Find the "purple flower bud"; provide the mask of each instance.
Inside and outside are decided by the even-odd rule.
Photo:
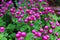
[[[51,24],[51,28],[54,29],[57,27],[53,25],[52,26]]]
[[[11,7],[10,12],[14,12],[12,8]]]
[[[42,38],[43,40],[47,40],[49,39],[45,36],[43,36]]]
[[[18,4],[21,4],[21,2],[18,2]]]
[[[17,34],[21,35],[21,32],[19,30]]]
[[[58,15],[60,15],[60,12],[57,12]]]
[[[23,18],[24,16],[24,14],[21,14],[20,17]]]
[[[35,25],[31,23],[30,26],[33,27]]]
[[[6,3],[5,7],[9,7],[10,6],[9,3]]]
[[[32,33],[35,34],[36,30],[32,30]]]
[[[31,18],[31,20],[36,21],[36,19],[34,15],[32,15]]]
[[[58,36],[60,34],[57,32],[56,31],[55,36]]]
[[[23,11],[22,9],[21,14],[24,14],[24,10]]]
[[[20,38],[20,34],[16,34],[16,38]]]
[[[50,19],[48,18],[44,18],[45,21],[48,21]]]
[[[41,33],[39,32],[37,32],[37,37],[41,37]]]
[[[23,8],[21,7],[19,7],[20,12]]]
[[[38,32],[34,32],[36,33],[33,35],[37,36]]]
[[[23,7],[26,8],[26,6]]]
[[[27,23],[28,23],[28,19],[25,19],[24,22]]]
[[[60,23],[58,22],[56,22],[56,26],[60,26]]]
[[[1,17],[4,15],[1,13],[0,16]]]
[[[18,18],[18,22],[22,22],[22,19],[20,18]]]
[[[4,32],[5,30],[5,28],[4,27],[0,27],[0,32]]]
[[[47,26],[44,27],[47,31],[49,27]]]
[[[53,33],[53,30],[51,29],[47,31],[51,34]]]
[[[17,15],[19,15],[21,13],[17,11],[16,14]]]
[[[44,29],[42,28],[38,31],[43,32],[44,32]]]
[[[9,1],[8,3],[9,5],[13,4],[12,1]]]
[[[49,39],[51,37],[48,35],[45,36]]]
[[[22,37],[26,37],[26,32],[22,32],[21,35]]]
[[[31,21],[33,19],[30,17],[28,17],[28,20]]]
[[[27,9],[26,12],[27,13],[29,13],[31,11]]]
[[[42,2],[44,0],[39,0],[39,2]]]
[[[24,37],[20,37],[20,38],[17,39],[19,40],[24,40]]]
[[[4,0],[1,1],[4,2]]]
[[[55,22],[50,22],[50,25],[53,25],[54,23]]]
[[[33,14],[33,10],[30,10],[29,15],[32,15]]]
[[[52,10],[49,10],[49,12],[52,12]]]
[[[54,14],[55,11],[53,9],[51,13]]]

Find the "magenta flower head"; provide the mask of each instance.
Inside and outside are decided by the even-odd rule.
[[[51,34],[53,33],[53,30],[51,29],[47,31]]]
[[[24,22],[27,23],[29,22],[28,19],[25,19]]]
[[[58,22],[56,22],[56,26],[60,26],[60,23]]]
[[[51,28],[54,29],[57,27],[53,25],[52,26],[51,24]]]
[[[21,7],[19,7],[20,12],[22,10],[24,9]]]
[[[20,38],[17,39],[19,40],[24,40],[24,37],[20,37]]]
[[[48,21],[50,19],[48,18],[44,18],[45,21]]]
[[[31,23],[30,26],[33,27],[34,25],[35,24]]]
[[[43,36],[42,39],[44,40],[48,40],[47,36]]]
[[[22,19],[20,18],[18,18],[18,22],[22,22]]]
[[[4,0],[1,1],[4,2]]]
[[[26,37],[26,32],[22,32],[21,35],[22,37]]]
[[[36,30],[32,30],[32,33],[35,34],[36,32]]]
[[[49,27],[47,26],[43,27],[47,30]]]
[[[4,15],[1,13],[0,16],[1,17]]]
[[[60,34],[57,32],[56,31],[55,36],[58,36]]]
[[[55,22],[50,22],[50,25],[53,25],[54,23]]]
[[[48,35],[45,36],[49,39],[51,37]]]
[[[19,34],[19,35],[23,32],[18,31],[17,34]]]
[[[60,15],[60,12],[57,12],[58,15]]]
[[[16,36],[16,38],[20,38],[20,34],[17,33]]]
[[[37,32],[37,37],[41,37],[41,33],[39,32]]]
[[[12,1],[9,1],[8,3],[9,5],[13,4]]]
[[[0,27],[0,32],[4,32],[5,30],[5,28],[4,27]]]
[[[44,29],[42,28],[40,28],[39,32],[44,32]]]
[[[42,2],[44,0],[39,0],[39,2]]]

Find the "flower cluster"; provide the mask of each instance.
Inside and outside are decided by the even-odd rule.
[[[42,37],[42,40],[49,40],[50,36],[50,34],[53,34],[58,37],[59,35],[59,33],[58,32],[54,33],[54,29],[58,26],[60,26],[60,24],[58,22],[54,23],[55,22],[50,22],[50,27],[48,26],[44,26],[44,28],[39,28],[41,29],[37,32],[36,30],[32,30],[32,32],[34,35],[35,37],[36,35],[36,39],[38,37]],[[58,39],[57,38],[57,40],[58,40]]]
[[[28,9],[28,8],[26,8],[26,6],[22,7],[21,6],[18,8],[18,11],[16,12],[16,9],[14,7],[10,9],[10,11],[13,17],[14,17],[18,19],[18,22],[23,22],[24,21],[25,23],[27,23],[27,24],[29,23],[32,28],[35,25],[33,24],[36,20],[41,20],[41,17],[42,15],[47,15],[48,17],[44,17],[44,20],[47,22],[49,21],[50,23],[49,24],[50,24],[50,26],[45,25],[44,27],[40,27],[40,30],[38,32],[36,30],[32,30],[32,32],[34,34],[34,36],[39,38],[39,37],[42,37],[42,40],[49,40],[50,37],[50,34],[54,34],[55,36],[58,36],[59,34],[58,32],[54,33],[54,30],[57,26],[60,26],[60,23],[59,22],[56,22],[56,23],[52,22],[48,20],[54,20],[54,19],[48,16],[49,13],[51,14],[54,15],[55,12],[54,11],[53,9],[51,9],[51,7],[44,7],[44,6],[42,6],[43,8],[42,9],[40,5],[38,5],[38,7],[33,5],[37,5],[37,4],[35,4],[35,2],[38,2],[38,0],[30,0],[30,4],[28,6],[31,6],[31,8]],[[20,38],[20,35],[19,34],[16,34],[16,37],[18,36]],[[42,3],[43,1],[42,0],[39,0],[39,2],[41,2]],[[24,16],[27,15],[27,17]],[[43,8],[45,8],[43,9]],[[41,4],[42,5],[42,4]],[[24,8],[25,7],[25,8]],[[39,7],[40,7],[40,8]]]
[[[58,21],[59,18],[56,16],[55,11],[51,7],[48,7],[46,6],[47,4],[46,2],[43,2],[43,0],[30,0],[29,1],[27,0],[27,1],[24,6],[20,6],[18,8],[13,7],[11,8],[10,5],[12,5],[13,4],[11,0],[8,2],[5,3],[5,2],[3,4],[0,4],[0,6],[1,8],[0,8],[0,16],[1,18],[0,19],[3,19],[3,21],[2,21],[3,23],[2,24],[4,24],[6,26],[6,29],[4,27],[0,27],[0,31],[1,33],[4,32],[6,30],[7,33],[6,34],[4,33],[4,37],[6,35],[9,35],[5,37],[9,37],[7,38],[8,39],[8,38],[12,38],[12,40],[18,39],[17,40],[25,40],[26,37],[27,35],[27,40],[30,40],[30,39],[33,40],[33,39],[36,40],[36,39],[38,40],[40,40],[40,39],[37,39],[37,38],[41,38],[41,40],[50,40],[50,36],[52,35],[52,36],[55,36],[56,37],[56,40],[60,40],[60,37],[59,37],[60,34],[59,33],[58,31],[56,31],[56,28],[60,26],[60,22]],[[7,14],[8,16],[6,17],[6,19],[3,18],[3,17],[1,17],[2,16],[4,15],[9,8],[10,7],[9,13],[11,13],[11,14]],[[11,19],[11,20],[7,20],[6,22],[5,20],[8,19],[9,16],[11,17],[9,19]],[[15,37],[17,37],[14,39],[14,37],[11,35],[16,34]],[[28,35],[28,33],[32,33]],[[4,24],[4,21],[6,24]],[[17,19],[17,21],[15,19]],[[20,5],[22,4],[22,3]],[[9,21],[11,21],[9,22]],[[17,21],[19,21],[17,22]],[[10,35],[10,34],[12,34]],[[33,36],[31,37],[31,36]],[[5,16],[4,16],[5,17]],[[0,22],[1,23],[1,22]],[[56,31],[56,32],[55,32]],[[9,40],[10,40],[10,39]]]
[[[16,33],[16,38],[19,40],[24,40],[24,37],[26,37],[26,32],[22,32],[18,31],[17,35]]]
[[[8,9],[10,5],[14,4],[11,2],[13,1],[6,2],[2,1],[4,2],[1,4],[0,5],[0,17],[4,15]]]

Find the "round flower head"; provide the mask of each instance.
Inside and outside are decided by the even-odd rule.
[[[4,32],[5,30],[5,28],[4,27],[0,27],[0,32]]]

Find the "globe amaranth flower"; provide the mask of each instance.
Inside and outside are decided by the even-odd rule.
[[[5,28],[4,27],[0,27],[0,32],[4,32],[5,30]]]

